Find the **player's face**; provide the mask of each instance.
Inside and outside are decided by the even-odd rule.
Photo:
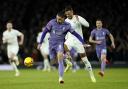
[[[6,29],[12,29],[13,26],[12,23],[7,23],[6,27],[8,28]]]
[[[96,24],[97,28],[102,28],[102,21],[96,21]]]
[[[65,18],[57,15],[56,18],[57,22],[60,24],[64,22],[65,20]]]
[[[73,15],[73,10],[68,10],[70,11],[66,11],[65,14],[66,15],[68,19],[72,19]]]

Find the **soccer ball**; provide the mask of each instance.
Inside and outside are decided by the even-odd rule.
[[[33,64],[33,58],[29,57],[26,57],[24,61],[24,65],[28,67],[31,67]]]

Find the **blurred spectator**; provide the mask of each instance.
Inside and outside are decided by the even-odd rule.
[[[83,17],[86,17],[87,21],[89,21],[90,25],[90,28],[85,31],[84,30],[84,34],[85,40],[88,40],[88,36],[90,35],[90,29],[95,28],[92,26],[95,26],[95,20],[98,18],[103,18],[105,22],[106,26],[114,36],[115,37],[116,47],[116,48],[113,52],[111,48],[108,48],[110,55],[112,54],[112,61],[118,60],[121,61],[127,61],[128,63],[128,29],[127,27],[128,23],[126,19],[128,14],[127,9],[128,9],[128,5],[126,1],[109,0],[103,1],[101,0],[97,2],[97,1],[83,0],[75,0],[77,1],[71,0],[66,0],[68,1],[60,0],[55,0],[57,1],[51,0],[44,1],[42,0],[38,0],[34,1],[30,0],[4,0],[1,1],[0,10],[1,11],[0,18],[0,30],[1,28],[0,35],[0,39],[2,35],[2,33],[5,29],[5,24],[7,21],[7,20],[11,19],[13,20],[15,25],[14,27],[18,29],[25,34],[25,40],[23,49],[21,49],[24,54],[24,55],[20,53],[21,56],[25,57],[25,55],[33,55],[37,54],[36,49],[35,51],[35,46],[37,34],[43,25],[56,15],[57,12],[65,7],[65,5],[69,5],[70,3],[74,9],[74,11]],[[88,49],[88,54],[92,61],[93,60],[97,60],[96,57],[90,55],[94,55],[94,46],[90,49]],[[5,55],[3,52],[0,52],[0,54]],[[0,44],[1,46],[1,42]]]

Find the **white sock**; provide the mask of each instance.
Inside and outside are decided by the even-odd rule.
[[[46,70],[47,68],[47,61],[48,60],[44,59],[44,68],[42,69]]]
[[[10,64],[12,65],[16,73],[20,72],[19,71],[15,63],[16,62],[11,62]]]
[[[82,60],[84,63],[87,69],[88,70],[91,77],[94,76],[90,62],[89,62],[87,57],[83,57]]]
[[[49,70],[50,68],[50,64],[48,59],[45,59],[46,66]]]

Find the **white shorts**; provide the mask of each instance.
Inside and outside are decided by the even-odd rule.
[[[70,41],[66,40],[65,44],[66,44],[69,50],[71,50],[71,48],[74,48],[77,52],[78,53],[85,53],[85,51],[84,47],[82,43],[79,42],[81,41],[76,40]]]
[[[40,50],[41,54],[49,55],[49,44],[42,43]]]
[[[8,58],[11,58],[12,55],[17,55],[19,50],[19,47],[15,45],[9,45],[7,48],[7,52]]]

